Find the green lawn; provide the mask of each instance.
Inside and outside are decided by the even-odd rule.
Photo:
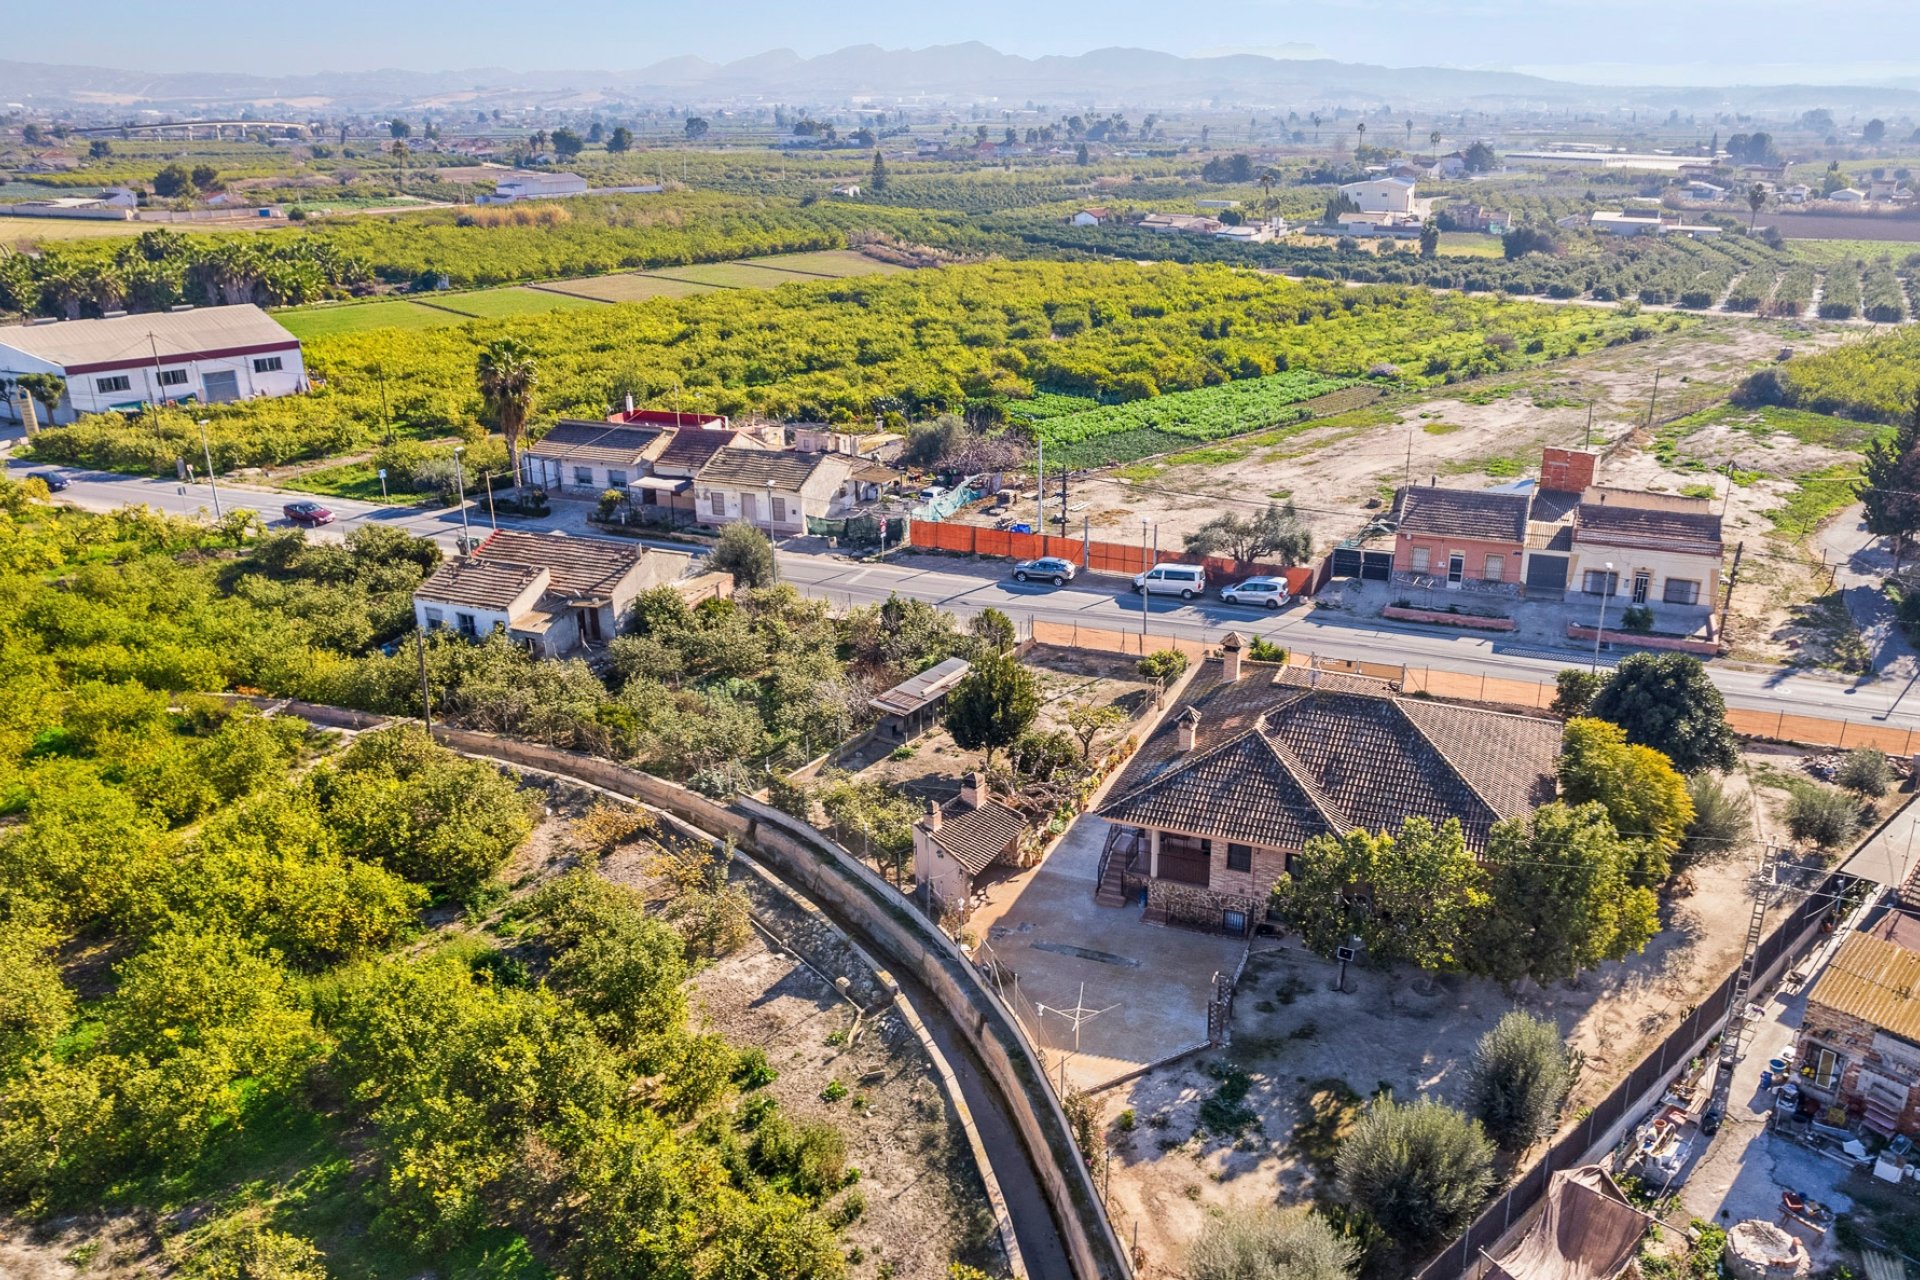
[[[1502,258],[1504,254],[1503,240],[1499,237],[1475,232],[1442,232],[1438,249],[1439,256],[1451,257]]]
[[[595,277],[580,278],[555,282],[546,286],[547,290],[563,292],[583,298],[607,302],[637,302],[659,297],[684,297],[711,291],[712,286],[640,273],[624,273]]]
[[[766,288],[801,281],[808,278],[799,274],[741,262],[720,262],[662,268],[649,273],[663,278],[719,287],[742,288]]]
[[[892,273],[910,269],[899,265],[880,261],[853,250],[826,250],[773,255],[742,260],[743,264],[770,268],[803,275],[824,276],[836,278],[863,274]]]
[[[275,319],[302,340],[367,331],[380,328],[425,329],[460,322],[462,317],[403,299],[394,299],[365,303],[324,304],[275,312]]]
[[[584,309],[605,305],[600,301],[572,294],[518,286],[434,296],[432,305],[476,317],[492,318],[568,309]]]

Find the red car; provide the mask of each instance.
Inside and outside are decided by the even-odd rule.
[[[302,500],[289,503],[283,507],[283,515],[295,525],[315,527],[332,522],[335,517],[331,510],[313,501]]]

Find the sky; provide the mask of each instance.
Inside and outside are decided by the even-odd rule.
[[[974,0],[961,6],[912,0],[837,0],[825,6],[758,0],[695,4],[649,0],[552,0],[537,5],[486,0],[329,0],[323,5],[264,5],[252,0],[199,0],[160,22],[152,0],[84,0],[88,21],[75,23],[71,6],[28,0],[10,14],[7,57],[144,70],[228,70],[267,74],[388,68],[443,70],[488,66],[545,69],[627,70],[688,53],[719,62],[784,47],[810,56],[861,42],[897,48],[975,40],[1022,55],[1071,54],[1120,44],[1182,54],[1293,51],[1305,46],[1342,61],[1523,70],[1598,83],[1858,82],[1920,75],[1920,4],[1912,0],[1377,0],[1211,0],[1199,9],[1152,0],[1104,0],[1099,4],[1042,5],[1026,0]]]

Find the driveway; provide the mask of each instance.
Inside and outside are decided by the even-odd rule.
[[[1866,529],[1862,507],[1856,503],[1839,513],[1815,535],[1815,543],[1834,570],[1834,587],[1840,594],[1871,655],[1872,673],[1910,676],[1920,671],[1920,657],[1901,631],[1894,608],[1881,587],[1893,568],[1893,558],[1883,541]]]
[[[1244,940],[1142,923],[1138,905],[1109,909],[1094,904],[1093,891],[1108,824],[1098,817],[1083,814],[1041,865],[990,885],[967,927],[981,940],[981,954],[1005,967],[1005,989],[1057,1078],[1063,1063],[1067,1085],[1085,1089],[1105,1084],[1164,1058],[1207,1043],[1207,1007],[1217,972],[1234,973],[1245,949]],[[1099,1011],[1081,1016],[1076,1054],[1072,1008]]]

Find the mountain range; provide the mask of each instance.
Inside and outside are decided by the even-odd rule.
[[[581,106],[618,102],[712,106],[731,102],[830,105],[857,101],[1043,104],[1056,108],[1169,106],[1306,110],[1385,103],[1403,109],[1610,108],[1797,111],[1819,106],[1838,112],[1911,111],[1920,106],[1920,85],[1766,85],[1701,88],[1594,86],[1505,71],[1421,66],[1398,68],[1317,58],[1279,58],[1255,54],[1188,57],[1135,48],[1105,48],[1077,55],[1022,57],[973,42],[916,49],[856,45],[810,58],[784,48],[722,64],[684,55],[630,71],[485,68],[451,71],[387,70],[266,76],[217,71],[148,72],[0,60],[0,98],[36,106],[92,107],[100,111],[286,105],[312,110],[373,110],[434,104]]]

